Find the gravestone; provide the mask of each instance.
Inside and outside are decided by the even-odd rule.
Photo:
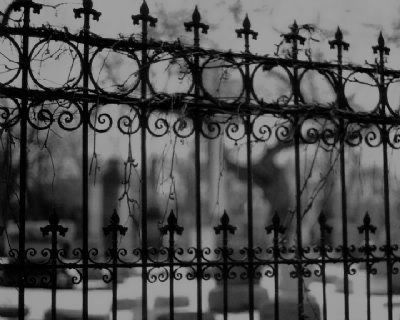
[[[294,270],[294,266],[283,264],[279,265],[279,319],[292,320],[298,319],[298,279],[290,277],[290,272]],[[311,319],[320,320],[320,311],[319,306],[315,298],[307,290],[307,286],[305,282],[303,289],[304,297],[304,309],[305,319]],[[275,319],[274,308],[275,302],[273,296],[269,300],[264,303],[260,309],[260,319],[267,320],[271,320]],[[272,291],[275,289],[271,287]]]

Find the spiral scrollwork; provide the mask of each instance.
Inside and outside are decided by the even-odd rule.
[[[170,124],[165,114],[155,111],[151,112],[149,112],[147,116],[147,129],[150,134],[155,137],[162,137],[169,133],[170,129]]]
[[[189,137],[193,135],[195,129],[193,121],[190,117],[180,116],[174,121],[173,126],[173,131],[175,135],[179,138],[184,139]]]
[[[240,116],[234,116],[236,117],[231,117],[228,121],[225,127],[225,133],[227,138],[234,141],[236,143],[244,138],[246,133],[245,120]]]
[[[76,268],[73,268],[74,272],[75,271],[73,276],[72,276],[71,280],[74,285],[77,285],[81,283],[83,279],[83,276],[82,271]]]
[[[19,104],[17,100],[8,98],[6,99],[0,99],[0,128],[1,128],[5,129],[10,128],[17,124],[19,120],[20,105]]]
[[[272,127],[268,120],[268,118],[264,116],[260,115],[257,115],[252,121],[251,129],[252,135],[256,141],[261,142],[267,142],[272,137],[273,133]]]
[[[291,142],[294,136],[294,129],[293,124],[291,120],[286,121],[282,122],[276,124],[275,132],[275,136],[278,141],[282,143],[286,143]]]
[[[204,137],[211,140],[214,139],[218,138],[221,134],[222,130],[222,125],[218,120],[216,117],[208,116],[204,116],[202,119],[202,126],[200,127],[200,131],[203,136]]]
[[[321,132],[321,128],[317,128],[319,127],[319,123],[313,119],[305,119],[299,124],[300,128],[299,132],[300,134],[300,140],[304,143],[309,144],[313,144],[317,143],[320,139]]]
[[[138,109],[134,106],[130,106],[129,114],[125,114],[119,117],[117,121],[117,126],[119,130],[122,134],[129,135],[130,135],[134,134],[138,132],[140,128],[139,113]]]
[[[400,126],[396,125],[392,125],[387,128],[387,141],[391,148],[396,149],[400,149]]]
[[[345,136],[344,140],[349,146],[354,147],[358,146],[362,143],[363,139],[362,132],[362,128],[358,125],[354,123],[348,123],[345,127]]]
[[[66,104],[62,104],[62,108],[61,108],[57,118],[57,121],[60,128],[67,131],[72,131],[78,129],[82,123],[82,108],[78,104],[70,103],[67,102]]]
[[[37,130],[43,130],[47,129],[51,127],[55,120],[55,110],[52,110],[53,103],[44,103],[36,104],[32,103],[28,108],[28,121],[31,126]]]
[[[88,116],[89,121],[88,123],[91,129],[98,133],[104,133],[110,130],[113,124],[113,122],[112,118],[110,114],[102,111],[100,109],[104,106],[95,104],[89,109]]]
[[[267,266],[264,272],[264,275],[268,277],[268,278],[272,278],[275,277],[276,273],[275,267],[272,265],[267,265]]]
[[[107,284],[111,283],[116,277],[116,276],[110,268],[103,268],[101,269],[102,273],[102,280]]]
[[[158,281],[160,282],[164,282],[168,280],[170,275],[169,274],[168,269],[165,267],[154,267],[150,268],[147,274],[147,279],[149,283],[154,283]]]
[[[381,129],[379,126],[370,126],[367,130],[366,128],[365,139],[365,143],[370,147],[377,147],[381,145],[383,141],[383,137]]]

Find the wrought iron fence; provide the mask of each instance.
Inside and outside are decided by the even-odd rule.
[[[156,27],[157,19],[151,15],[144,1],[138,14],[132,16],[133,23],[141,28],[140,40],[134,37],[106,38],[91,33],[91,19],[99,20],[101,14],[94,9],[91,1],[83,1],[83,7],[74,10],[75,19],[83,19],[82,31],[76,34],[47,26],[31,27],[31,14],[39,14],[43,6],[30,0],[12,2],[9,12],[22,10],[22,26],[8,26],[6,15],[0,30],[1,37],[15,55],[6,61],[5,74],[10,77],[2,82],[0,92],[4,102],[1,108],[1,133],[19,127],[19,245],[8,252],[13,262],[1,262],[0,267],[4,275],[11,270],[18,270],[14,285],[18,287],[18,319],[25,318],[25,291],[29,282],[40,282],[51,289],[51,319],[57,319],[57,272],[64,269],[77,270],[73,283],[82,285],[82,319],[88,319],[88,272],[93,269],[109,270],[104,282],[112,283],[112,319],[117,319],[118,269],[141,269],[141,319],[148,319],[148,284],[157,281],[169,281],[169,320],[175,317],[174,285],[184,277],[196,283],[196,318],[206,319],[203,308],[203,281],[213,278],[222,283],[223,318],[227,320],[229,311],[228,282],[238,277],[248,283],[248,315],[253,320],[257,308],[254,294],[256,281],[265,276],[274,279],[274,319],[280,319],[279,271],[284,266],[290,266],[290,276],[297,280],[297,318],[305,319],[305,299],[304,280],[314,275],[322,280],[323,298],[321,317],[327,319],[326,267],[333,264],[343,266],[344,318],[349,320],[349,276],[355,273],[354,264],[366,264],[367,314],[370,319],[370,276],[376,273],[375,264],[386,264],[388,319],[393,319],[393,275],[398,272],[398,247],[391,239],[389,168],[388,151],[400,148],[398,129],[400,125],[399,113],[388,101],[386,89],[400,78],[400,71],[385,67],[385,56],[390,53],[381,34],[373,51],[378,54],[377,63],[364,67],[343,63],[343,52],[349,48],[339,28],[329,46],[337,51],[337,61],[333,63],[299,59],[299,53],[306,40],[301,34],[301,29],[295,22],[282,39],[291,46],[287,58],[251,54],[250,40],[258,37],[246,16],[242,28],[236,30],[237,36],[244,39],[244,52],[223,51],[201,48],[200,33],[207,33],[210,27],[203,23],[198,8],[194,12],[191,21],[184,24],[186,31],[193,33],[193,44],[185,45],[179,41],[167,42],[151,39],[148,35],[149,27]],[[40,229],[44,236],[51,236],[51,247],[39,252],[27,246],[25,235],[28,159],[28,126],[37,131],[46,131],[55,126],[67,131],[81,130],[82,170],[82,248],[73,248],[73,260],[66,260],[67,251],[58,247],[59,237],[68,233],[55,212],[50,216],[49,224]],[[111,217],[110,223],[103,232],[112,239],[105,261],[97,259],[98,249],[89,247],[89,132],[104,133],[116,126],[122,135],[140,135],[140,174],[141,246],[131,251],[119,247],[119,239],[128,231],[120,222],[116,211]],[[148,221],[147,136],[160,137],[172,133],[181,139],[194,138],[194,157],[195,177],[192,195],[194,199],[196,247],[185,249],[176,247],[175,236],[186,233],[172,210],[166,223],[160,227],[160,234],[168,235],[169,245],[162,248],[150,248],[148,244]],[[216,249],[202,246],[202,220],[203,216],[200,155],[201,139],[215,139],[222,135],[235,142],[244,141],[246,146],[247,200],[247,244],[241,249],[231,248],[230,241],[236,230],[225,211],[214,230],[221,244]],[[253,220],[253,163],[252,152],[254,142],[265,143],[274,138],[281,144],[294,145],[295,245],[288,248],[282,240],[286,231],[281,223],[280,212],[273,217],[271,225],[266,226],[265,247],[255,247],[253,236],[254,225],[260,223]],[[340,246],[332,247],[327,236],[332,230],[322,212],[318,220],[320,231],[318,244],[310,247],[303,244],[303,221],[301,147],[305,144],[338,151],[339,163],[342,240]],[[371,242],[371,235],[376,229],[367,213],[357,230],[366,237],[361,248],[349,243],[348,216],[346,169],[346,149],[362,145],[382,147],[384,224],[382,228],[385,235],[384,245],[378,248]],[[115,90],[103,87],[93,73],[94,60],[105,50],[127,54],[137,66],[130,76],[136,78],[117,85]],[[71,53],[75,63],[68,72],[77,66],[76,74],[58,87],[44,83],[32,65],[40,54],[57,55],[59,51],[51,52],[51,44]],[[168,93],[157,91],[149,77],[150,66],[164,60],[180,61],[190,82],[189,91],[182,93]],[[258,72],[269,71],[278,67],[285,71],[290,83],[290,94],[275,101],[266,101],[254,89],[254,79]],[[234,98],[221,97],[207,89],[203,74],[217,60],[216,68],[234,70],[240,74],[241,88]],[[367,75],[374,84],[370,89],[379,91],[379,102],[372,111],[355,110],[345,92],[345,88],[355,74]],[[307,102],[301,89],[301,83],[307,71],[315,71],[321,74],[331,86],[336,96],[331,104]],[[101,107],[108,104],[129,105],[129,114],[121,115],[116,123]],[[43,278],[31,276],[35,267],[49,274]],[[279,120],[278,126],[263,122],[267,115]],[[39,264],[33,259],[39,256],[43,259]],[[137,165],[131,158],[129,165]],[[10,281],[3,275],[2,282]]]

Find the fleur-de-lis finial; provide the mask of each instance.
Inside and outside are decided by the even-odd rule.
[[[93,8],[93,1],[91,0],[83,0],[82,5],[84,7],[73,9],[73,11],[76,19],[77,18],[81,18],[82,14],[85,15],[91,15],[93,16],[93,20],[98,21],[101,15],[102,14],[94,9]]]
[[[220,234],[221,230],[225,236],[227,232],[230,232],[231,234],[235,234],[234,233],[237,228],[229,223],[230,221],[229,217],[226,211],[224,211],[224,213],[221,218],[220,220],[221,224],[215,227],[214,228],[216,234]]]
[[[106,236],[111,233],[114,235],[115,235],[119,232],[121,235],[125,235],[128,228],[121,225],[120,224],[120,219],[116,210],[114,208],[114,211],[110,219],[110,225],[106,226],[108,227],[103,227],[103,231]]]
[[[171,235],[175,233],[179,235],[181,235],[184,229],[182,226],[178,225],[177,221],[177,217],[175,215],[173,210],[172,209],[167,219],[167,224],[163,226],[160,228],[160,232],[165,235],[166,234],[169,232]]]
[[[370,216],[368,212],[367,211],[363,219],[363,225],[358,227],[359,233],[363,233],[364,232],[369,233],[367,232],[375,233],[375,232],[377,228],[373,225],[371,224],[371,220]]]
[[[83,0],[83,7],[86,9],[93,9],[93,1],[91,0]]]
[[[12,5],[12,9],[16,11],[20,11],[23,8],[32,9],[33,13],[38,14],[40,14],[40,12],[43,6],[42,4],[36,3],[34,1],[30,0],[16,0]]]
[[[335,39],[328,42],[330,46],[331,50],[335,48],[335,46],[341,51],[342,49],[346,51],[349,49],[349,43],[343,41],[343,34],[339,26],[338,25],[335,35]]]
[[[136,15],[132,15],[133,24],[135,25],[139,24],[140,21],[144,21],[142,22],[146,23],[148,22],[151,27],[155,27],[158,20],[157,18],[150,16],[150,11],[148,6],[145,0],[143,0],[142,4],[140,8],[140,14]]]
[[[381,31],[378,37],[378,45],[372,47],[373,51],[374,54],[378,53],[378,52],[389,56],[390,50],[391,49],[385,46],[385,41],[382,33]]]
[[[338,25],[337,30],[335,34],[335,39],[338,41],[342,41],[343,39],[343,34],[339,26]]]
[[[272,224],[264,228],[266,229],[267,234],[274,232],[274,236],[276,236],[280,233],[283,234],[286,230],[280,223],[280,218],[278,213],[276,211],[272,219]]]
[[[149,8],[145,0],[143,0],[142,4],[140,8],[140,13],[143,15],[149,15]]]
[[[251,23],[247,13],[243,22],[243,28],[241,29],[237,29],[235,30],[237,34],[238,38],[242,38],[243,34],[245,37],[245,42],[246,40],[245,46],[246,44],[246,49],[248,49],[249,41],[249,36],[251,35],[254,40],[256,40],[258,35],[258,33],[251,29]]]
[[[53,213],[49,215],[49,225],[40,228],[40,232],[41,231],[43,236],[47,236],[51,233],[55,236],[58,232],[63,238],[68,230],[68,229],[59,224],[59,218],[56,212],[54,210]]]
[[[290,27],[289,25],[289,27],[291,31],[290,33],[284,34],[282,35],[285,40],[287,43],[291,43],[291,42],[296,45],[298,41],[301,45],[303,45],[306,39],[302,36],[299,33],[299,28],[297,23],[295,19],[294,22]]]
[[[295,18],[294,22],[291,27],[290,27],[293,32],[297,32],[298,30],[298,25],[296,20]]]
[[[332,229],[332,227],[327,224],[327,219],[325,214],[322,210],[318,218],[318,222],[320,226],[321,232],[323,235],[326,232],[331,233]]]
[[[247,12],[245,18],[243,21],[243,27],[245,30],[249,30],[251,29],[251,25]]]
[[[209,26],[203,23],[201,23],[201,16],[197,5],[196,5],[192,15],[192,21],[190,22],[184,22],[185,30],[189,32],[193,30],[191,29],[194,28],[196,32],[201,29],[202,31],[202,33],[207,34],[209,27]]]
[[[192,21],[197,24],[199,24],[201,20],[201,16],[199,10],[198,11],[198,6],[196,5],[192,15]]]

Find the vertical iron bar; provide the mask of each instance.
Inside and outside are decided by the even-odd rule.
[[[387,284],[388,312],[388,320],[393,320],[393,309],[392,294],[393,289],[392,268],[392,253],[390,219],[390,209],[389,186],[388,150],[389,135],[387,127],[384,123],[382,126],[383,161],[383,168],[384,190],[384,206],[385,228],[385,252],[386,262]],[[378,71],[380,76],[379,79],[379,93],[380,112],[381,116],[386,116],[386,102],[387,100],[385,88],[385,77],[384,73],[385,69],[385,62],[384,55],[389,55],[390,49],[385,46],[385,41],[381,32],[378,39],[378,45],[373,47],[374,54],[379,52],[379,64]]]
[[[170,292],[169,301],[169,319],[174,320],[174,267],[175,245],[174,234],[176,233],[179,235],[181,235],[183,231],[183,227],[179,226],[177,223],[177,219],[172,210],[171,210],[170,214],[167,220],[168,224],[160,228],[160,231],[162,235],[169,233],[168,259],[169,263],[169,284],[170,284],[169,288]]]
[[[367,297],[367,320],[371,320],[371,285],[370,281],[371,275],[370,270],[371,268],[370,263],[369,244],[369,232],[370,231],[366,230],[365,237],[366,258],[366,273],[367,281],[366,285],[367,289],[366,291]]]
[[[245,119],[247,152],[247,217],[248,223],[247,227],[248,241],[248,266],[249,296],[249,319],[254,320],[254,278],[255,272],[253,263],[254,253],[253,217],[253,178],[252,155],[252,146],[251,142],[252,130],[252,126],[251,115],[248,115]],[[249,59],[245,58],[245,98],[246,105],[250,105],[251,95],[251,85]],[[245,53],[250,54],[249,34],[253,33],[253,38],[257,38],[257,33],[248,29],[250,29],[250,22],[247,16],[243,24],[245,35]]]
[[[223,316],[224,320],[228,320],[228,280],[229,276],[228,271],[229,271],[228,264],[228,259],[230,252],[228,245],[228,232],[234,234],[236,227],[229,224],[229,218],[225,210],[221,220],[221,224],[214,228],[216,234],[220,234],[222,231],[222,245],[223,267],[222,273],[223,283]]]
[[[117,320],[117,297],[118,275],[118,270],[117,266],[118,260],[117,261],[118,253],[118,246],[117,248],[118,240],[117,238],[118,236],[116,229],[112,234],[112,245],[113,263],[112,270],[113,274],[112,281],[112,320]]]
[[[274,278],[274,319],[279,320],[279,259],[280,255],[279,238],[279,234],[284,234],[286,229],[280,224],[280,219],[277,211],[272,218],[272,225],[265,228],[268,234],[273,233],[273,245],[272,250],[273,250]]]
[[[200,154],[201,142],[200,140],[202,121],[200,113],[195,110],[193,114],[195,145],[195,191],[196,239],[196,270],[197,292],[197,320],[202,320],[202,285],[203,271],[201,263],[202,261],[202,237],[201,200],[201,175]],[[200,37],[199,30],[202,29],[203,33],[207,33],[208,26],[202,23],[200,14],[196,5],[196,7],[192,15],[192,21],[184,23],[185,28],[188,32],[193,30],[194,38],[194,48],[197,49],[200,47]],[[200,62],[198,51],[193,54],[194,61],[192,67],[195,100],[200,96],[201,77],[199,64]]]
[[[57,242],[57,233],[64,237],[68,229],[59,224],[59,219],[57,214],[54,211],[49,217],[49,225],[39,228],[43,236],[47,236],[51,232],[51,250],[50,254],[51,268],[51,316],[52,320],[55,320],[57,316],[56,305],[57,305],[56,301],[57,289],[57,259],[58,255]]]
[[[345,161],[345,130],[344,122],[341,117],[339,120],[340,144],[339,150],[340,154],[340,173],[341,195],[342,226],[343,252],[343,266],[344,286],[345,320],[349,320],[349,297],[348,258],[348,242],[347,219],[347,201],[346,184]],[[341,60],[339,66],[339,73],[340,101],[339,108],[343,109],[342,100],[342,93],[343,87],[342,83]]]
[[[169,238],[169,286],[170,284],[169,293],[169,320],[174,320],[174,273],[173,266],[174,246],[174,233],[170,231]]]
[[[227,234],[225,231],[223,234],[223,319],[226,320],[228,319],[228,257]]]
[[[332,229],[332,227],[326,224],[326,217],[325,215],[322,211],[319,216],[318,221],[320,228],[320,249],[321,265],[321,269],[323,296],[323,320],[327,320],[327,306],[326,285],[326,260],[327,256],[326,241],[326,233],[331,233]]]
[[[82,314],[83,320],[88,320],[88,282],[89,254],[88,241],[89,233],[88,226],[89,220],[88,216],[89,206],[88,202],[89,192],[89,178],[88,149],[89,117],[89,103],[85,98],[82,105],[82,217],[82,243]],[[89,92],[89,82],[90,66],[89,55],[90,21],[90,17],[92,14],[94,20],[98,21],[101,14],[93,9],[93,2],[90,0],[83,0],[83,7],[73,10],[75,14],[75,18],[80,18],[83,13],[84,19],[83,31],[84,43],[83,64],[82,68],[83,74],[83,92],[84,96],[87,96]]]
[[[274,267],[275,271],[274,276],[274,318],[275,320],[279,320],[280,317],[279,312],[279,265],[278,261],[279,253],[279,246],[278,239],[275,239],[275,235],[274,237]]]
[[[254,248],[253,225],[253,193],[252,186],[253,182],[252,171],[252,149],[251,140],[252,128],[251,117],[249,114],[246,118],[247,154],[247,212],[248,226],[247,230],[248,236],[248,266],[249,296],[249,319],[254,320],[254,278],[255,272],[253,262]],[[249,71],[248,64],[246,64],[246,73]]]
[[[51,292],[51,314],[52,320],[56,320],[57,316],[56,309],[57,303],[56,299],[57,291],[57,270],[56,266],[57,260],[57,232],[52,232],[51,243],[51,257],[52,255],[51,261],[52,265],[51,276],[51,285],[52,283]]]
[[[148,304],[147,271],[148,250],[147,219],[147,145],[146,147],[147,139],[147,119],[146,112],[147,114],[146,106],[142,105],[141,112],[141,209],[142,217],[141,221],[142,243],[142,319],[147,320],[148,316]],[[142,19],[142,49],[141,53],[142,61],[140,76],[141,86],[141,99],[145,100],[147,96],[147,79],[148,74],[147,40],[148,32],[146,19]]]
[[[386,125],[383,125],[383,137],[384,135],[383,144],[383,158],[384,166],[383,170],[384,180],[384,200],[385,222],[385,231],[386,235],[385,244],[386,248],[387,280],[388,316],[388,320],[393,320],[393,302],[392,296],[393,292],[392,265],[392,253],[390,219],[389,179],[388,158],[387,145],[388,133]]]
[[[119,224],[120,220],[116,210],[114,208],[114,213],[112,214],[110,223],[107,227],[103,227],[103,231],[106,236],[111,233],[112,239],[111,237],[112,243],[111,248],[106,251],[110,254],[112,260],[112,319],[115,320],[117,319],[117,306],[118,298],[117,300],[118,277],[118,231],[122,236],[126,234],[127,228]]]
[[[300,155],[300,129],[299,116],[296,114],[294,118],[294,123],[295,161],[295,176],[296,198],[296,233],[297,247],[296,251],[298,286],[298,316],[300,320],[304,320],[304,301],[303,288],[304,284],[303,277],[303,270],[302,259],[303,255],[302,234],[301,192]],[[292,58],[295,63],[298,59],[298,41],[302,41],[300,36],[298,34],[298,27],[296,21],[295,21],[292,27],[293,44],[292,49]],[[300,98],[299,93],[298,67],[295,64],[293,67],[293,88],[294,104],[298,107]]]
[[[201,177],[200,158],[200,132],[201,120],[196,112],[194,121],[195,129],[195,191],[196,213],[196,265],[197,275],[196,279],[197,283],[197,320],[202,320],[202,267],[201,263],[202,259],[202,235],[201,202],[201,186],[200,181]],[[196,89],[196,97],[198,93],[198,89]]]
[[[82,134],[82,192],[83,214],[82,228],[83,244],[83,268],[82,273],[83,277],[82,290],[82,316],[83,320],[88,320],[88,250],[89,252],[88,243],[88,208],[88,193],[89,183],[88,179],[89,175],[88,168],[88,143],[89,113],[89,105],[86,99],[83,103],[83,111]],[[84,13],[84,40],[83,85],[83,91],[86,96],[88,94],[89,84],[89,45],[90,19],[90,15],[86,10]]]
[[[28,109],[28,85],[29,63],[29,39],[28,32],[30,21],[30,6],[25,3],[24,10],[23,26],[24,32],[23,36],[22,61],[22,89],[24,93],[21,106],[20,115],[21,119],[20,128],[20,177],[19,212],[19,248],[18,261],[20,269],[19,279],[18,314],[19,320],[23,320],[25,315],[25,287],[24,289],[26,275],[25,264],[25,229],[26,207],[27,179],[27,171],[28,167],[27,156],[27,131]]]
[[[364,245],[361,249],[365,256],[366,272],[367,281],[366,285],[367,305],[367,320],[371,320],[371,291],[370,280],[372,269],[371,259],[372,255],[371,254],[375,247],[370,245],[370,232],[375,234],[376,227],[371,224],[371,220],[369,215],[367,211],[364,217],[363,221],[363,225],[358,227],[359,233],[364,233]]]
[[[148,316],[148,290],[147,281],[148,251],[147,218],[147,145],[147,106],[143,102],[147,97],[147,90],[149,66],[147,47],[148,41],[148,24],[153,27],[156,25],[157,19],[149,15],[149,9],[145,0],[144,0],[140,8],[140,14],[136,15],[132,15],[133,23],[138,25],[141,20],[141,34],[142,38],[141,63],[140,70],[141,100],[142,102],[140,112],[141,138],[141,216],[142,214],[141,221],[142,245],[141,249],[142,251],[142,319],[147,320]]]
[[[202,122],[201,117],[197,111],[194,115],[195,117],[195,188],[196,210],[196,248],[197,260],[196,258],[197,266],[197,320],[202,320],[202,271],[198,271],[203,269],[201,265],[202,257],[202,229],[201,206],[201,176],[200,153],[201,144],[200,137],[201,128]],[[199,59],[198,55],[195,55],[195,96],[198,97],[200,92],[199,85]],[[198,28],[197,30],[197,39],[195,38],[195,46],[199,47]]]
[[[342,231],[342,236],[343,244],[342,242],[343,265],[344,303],[345,320],[349,320],[349,284],[348,245],[347,214],[347,203],[346,180],[345,157],[345,149],[346,129],[344,121],[342,117],[339,118],[339,149],[340,157],[339,156],[340,169],[341,205]],[[338,69],[338,81],[337,94],[338,108],[345,111],[346,107],[344,93],[342,67],[342,56],[343,50],[348,50],[349,44],[343,41],[343,34],[338,26],[335,36],[335,40],[329,41],[330,47],[332,50],[335,46],[337,47]]]

